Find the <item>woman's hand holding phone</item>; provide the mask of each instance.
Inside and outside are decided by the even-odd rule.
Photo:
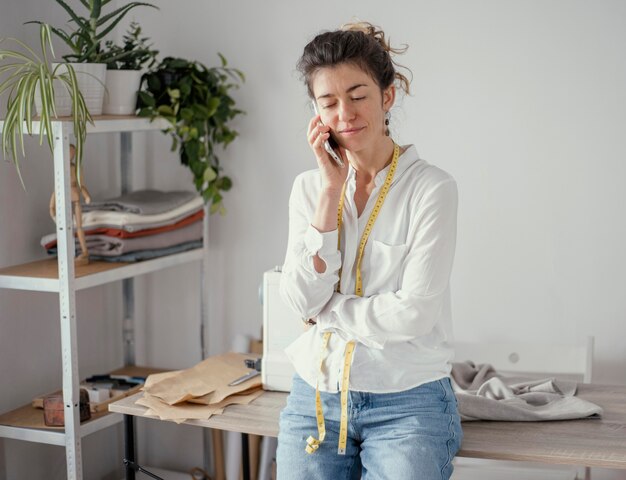
[[[339,147],[338,143],[336,142],[331,133],[329,137],[325,140],[323,144],[326,151],[337,164],[338,166],[342,167],[344,166],[344,162],[340,155],[338,151]],[[322,124],[321,117],[317,108],[316,100],[312,100],[312,105],[314,112],[316,116],[320,116],[319,123]]]
[[[334,150],[341,161],[343,165],[341,165],[329,154],[325,145],[330,140],[330,127],[322,124],[320,116],[316,114],[311,120],[309,124],[308,135],[308,141],[316,157],[322,177],[323,187],[325,190],[341,192],[347,176],[348,170],[348,163],[345,159],[345,151],[341,146]]]
[[[337,210],[349,169],[349,165],[346,159],[345,149],[338,147],[336,153],[343,159],[343,166],[339,165],[331,156],[326,149],[324,144],[329,142],[331,127],[322,124],[320,115],[316,114],[310,121],[308,129],[308,141],[315,155],[319,168],[322,184],[322,188],[317,206],[311,225],[320,232],[330,232],[338,228]],[[321,274],[326,270],[326,263],[316,254],[313,258],[314,269]]]

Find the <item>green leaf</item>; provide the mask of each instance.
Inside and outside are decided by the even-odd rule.
[[[191,140],[186,142],[184,148],[184,152],[192,164],[198,162],[198,152],[199,148],[197,140]]]
[[[203,180],[208,183],[212,182],[217,178],[217,174],[213,168],[209,166],[204,172],[204,175]]]
[[[54,150],[51,119],[52,115],[56,115],[55,103],[54,100],[53,79],[47,74],[45,65],[40,65],[40,84],[42,88],[40,90],[42,106],[42,110],[40,113],[40,122],[48,133],[47,138],[50,149],[52,152]],[[40,132],[42,129],[40,125]]]
[[[138,2],[132,2],[132,3],[122,6],[106,15],[100,18],[97,22],[97,26],[102,26],[110,20],[119,15],[121,15],[120,19],[130,10],[138,6],[148,6],[157,9],[159,8],[151,4]]]
[[[191,122],[194,116],[194,110],[193,108],[185,107],[187,108],[182,108],[180,111],[180,117],[187,122]]]
[[[3,55],[6,57],[13,58],[17,60],[22,60],[26,63],[32,63],[33,61],[32,59],[25,55],[19,52],[10,50],[3,50]],[[41,62],[41,60],[37,57],[35,60],[39,62]],[[17,43],[21,43],[19,40],[15,39]]]
[[[216,97],[211,97],[207,103],[207,107],[208,111],[207,117],[211,117],[216,113],[218,108],[220,105],[220,99]]]
[[[148,6],[153,8],[158,9],[157,7],[148,3],[138,2],[133,2],[125,6],[121,7],[107,15],[98,20],[97,25],[101,26],[113,18],[118,15],[108,27],[103,31],[96,36],[97,40],[100,40],[106,36],[124,17],[130,10],[136,7],[141,6]]]
[[[225,147],[233,141],[236,137],[236,132],[229,131],[225,131],[222,137],[222,141],[223,141]]]
[[[45,24],[41,27],[42,29],[40,36],[41,38],[41,47],[44,61],[46,65],[50,62],[49,61],[46,50],[46,43],[50,49],[51,53],[54,58],[54,54],[49,25]]]
[[[153,109],[148,107],[144,107],[146,108],[142,108],[137,112],[137,116],[142,117],[152,117],[153,115]]]
[[[38,77],[32,76],[28,79],[27,92],[27,103],[26,107],[25,118],[27,125],[27,130],[32,133],[32,121],[33,115],[32,108],[34,101],[35,90],[37,86]]]
[[[148,88],[151,91],[157,91],[161,90],[161,83],[159,79],[156,75],[149,75],[145,78],[147,78],[147,82]]]
[[[83,18],[79,16],[62,0],[56,0],[57,3],[63,7],[70,16],[75,23],[80,27],[84,29],[89,29],[89,23]]]
[[[184,98],[185,97],[189,96],[192,90],[191,82],[187,80],[189,79],[184,79],[180,86],[180,88],[179,97],[181,94]]]
[[[91,14],[90,17],[92,20],[96,20],[100,17],[102,4],[101,0],[91,0],[92,4]]]
[[[143,105],[145,105],[149,107],[154,107],[156,106],[156,102],[153,96],[144,91],[140,91],[138,94]]]
[[[194,62],[189,62],[186,60],[178,58],[171,58],[170,56],[169,63],[169,68],[176,70],[177,69],[179,69],[188,68],[190,64],[191,66]]]
[[[167,105],[161,105],[157,107],[157,112],[161,115],[166,116],[171,115],[169,116],[174,115],[174,111],[173,111],[172,107],[171,107]]]
[[[221,205],[216,203],[212,203],[210,209],[210,213],[211,215],[216,213],[220,210],[221,206]]]
[[[220,190],[225,191],[229,191],[232,187],[232,181],[229,177],[225,176],[219,179],[217,183],[217,186]]]

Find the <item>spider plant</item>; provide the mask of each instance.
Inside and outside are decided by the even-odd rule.
[[[24,184],[19,168],[18,147],[21,151],[21,155],[25,157],[24,142],[24,132],[32,135],[34,119],[39,121],[39,141],[41,145],[45,136],[52,153],[54,144],[52,120],[57,117],[57,106],[55,100],[55,87],[66,90],[70,96],[72,120],[76,142],[76,153],[79,165],[82,158],[83,146],[86,139],[86,122],[93,123],[82,94],[78,87],[78,83],[74,69],[69,64],[57,64],[54,68],[50,66],[48,49],[53,59],[54,55],[51,38],[51,28],[46,24],[41,24],[40,29],[41,56],[26,44],[15,38],[0,39],[0,43],[11,41],[23,49],[25,53],[18,50],[0,49],[0,75],[5,74],[6,78],[0,82],[0,95],[8,93],[6,106],[7,111],[2,128],[2,151],[5,158],[11,157],[17,169],[20,181]],[[41,99],[41,106],[38,120],[32,107],[37,93]]]

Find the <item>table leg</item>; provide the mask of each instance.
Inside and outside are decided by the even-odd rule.
[[[125,460],[126,480],[135,480],[135,471],[134,467],[135,459],[135,448],[134,425],[134,417],[131,415],[124,415],[125,445]]]
[[[249,435],[246,433],[242,433],[242,458],[243,480],[250,480],[250,473],[249,452]]]

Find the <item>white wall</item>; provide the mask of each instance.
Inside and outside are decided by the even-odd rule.
[[[453,307],[457,337],[466,339],[539,341],[549,343],[574,343],[591,334],[596,336],[595,382],[626,384],[626,351],[621,340],[626,336],[625,257],[626,223],[623,216],[625,167],[626,64],[621,47],[626,43],[626,3],[618,1],[397,1],[392,4],[375,1],[316,2],[190,1],[160,2],[161,12],[144,11],[136,16],[163,55],[177,55],[216,65],[218,50],[247,75],[247,81],[234,96],[247,114],[235,122],[242,136],[220,157],[236,185],[226,199],[227,216],[211,218],[211,349],[215,353],[229,349],[236,334],[259,335],[262,318],[257,293],[263,271],[283,261],[287,228],[287,200],[294,175],[315,165],[304,138],[309,112],[305,89],[294,68],[304,44],[319,30],[333,28],[355,16],[383,26],[395,43],[408,43],[409,51],[398,60],[414,71],[413,95],[403,99],[392,115],[392,132],[399,143],[415,143],[422,157],[455,175],[460,193],[458,249],[453,277]],[[60,366],[57,303],[52,295],[1,291],[0,296],[0,410],[6,410],[60,384]],[[137,280],[138,310],[138,362],[173,368],[187,367],[199,360],[197,267],[185,266]],[[28,192],[21,191],[11,165],[0,163],[0,266],[41,257],[37,238],[53,227],[46,214],[52,179],[49,155],[32,140],[25,165]],[[120,363],[119,284],[81,292],[78,297],[81,374],[101,370]],[[142,425],[141,455],[148,463],[183,469],[202,463],[200,435],[196,429],[168,426]],[[187,172],[178,165],[165,138],[137,136],[137,185],[192,188]],[[61,478],[65,463],[61,449],[4,441],[7,478]],[[94,193],[109,194],[117,189],[116,141],[94,136],[86,158],[87,185]],[[35,27],[21,27],[21,21],[41,17],[60,24],[65,17],[59,7],[30,0],[12,1],[10,16],[0,15],[0,36],[16,35],[33,41]],[[102,446],[117,445],[118,431],[100,433],[84,442],[94,479],[111,474],[116,457],[101,459]],[[617,473],[598,472],[594,478],[618,478]],[[151,157],[155,168],[144,167],[143,156]],[[40,457],[36,465],[26,459]]]

